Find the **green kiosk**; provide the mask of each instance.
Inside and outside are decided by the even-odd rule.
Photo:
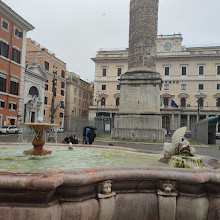
[[[212,116],[214,117],[210,117],[206,120],[208,120],[208,144],[215,144],[216,142],[216,125],[220,118],[219,116]]]

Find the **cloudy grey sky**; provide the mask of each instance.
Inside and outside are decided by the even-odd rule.
[[[1,0],[5,3],[35,27],[35,30],[28,33],[28,36],[50,50],[56,53],[56,56],[67,63],[68,70],[79,74],[82,79],[89,81],[94,80],[95,65],[90,58],[95,56],[97,51],[101,48],[124,48],[128,47],[129,11],[129,6],[130,0]],[[219,11],[220,5],[220,0],[160,0],[159,7],[159,13],[158,34],[165,34],[182,33],[183,37],[183,45],[189,46],[206,45],[220,45],[220,30],[219,25],[220,15]]]

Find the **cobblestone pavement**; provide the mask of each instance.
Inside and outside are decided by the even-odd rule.
[[[106,141],[97,141],[97,140],[93,143],[96,145],[107,145],[121,146],[130,148],[139,149],[155,152],[160,153],[158,152],[162,152],[163,146],[163,144],[148,143],[150,144],[145,143],[131,142],[133,143],[128,142],[124,142]],[[216,145],[211,145],[206,147],[202,146],[197,146],[196,149],[197,154],[204,155],[216,158],[216,159],[220,159],[220,140],[216,140]],[[9,135],[0,134],[0,142],[21,142],[21,135],[19,134],[7,134]],[[66,136],[68,136],[64,133],[60,133],[57,137],[57,142],[58,142]]]

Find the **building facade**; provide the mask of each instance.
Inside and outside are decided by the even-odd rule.
[[[27,32],[34,29],[32,25],[26,21],[9,7],[1,1],[0,2],[0,62],[0,128],[4,125],[18,125],[18,120],[22,120],[21,117],[23,110],[22,111],[23,97],[20,95],[23,94],[24,85],[25,65],[26,41],[26,36]]]
[[[25,73],[24,94],[23,93],[24,101],[24,112],[22,116],[24,122],[28,123],[32,122],[30,123],[36,122],[38,117],[42,117],[44,113],[44,103],[45,83],[47,82],[48,78],[46,71],[39,63],[36,62],[31,65],[27,65]]]
[[[163,82],[160,94],[160,98],[166,109],[161,108],[161,113],[163,121],[163,127],[168,131],[175,130],[182,126],[187,126],[190,130],[192,124],[200,120],[210,116],[218,116],[220,107],[220,46],[185,47],[181,44],[183,39],[181,34],[176,34],[172,35],[159,35],[157,39],[156,69],[161,75]],[[98,51],[96,57],[91,59],[95,62],[94,105],[90,107],[90,118],[96,117],[97,114],[109,117],[113,117],[118,111],[118,107],[120,100],[120,86],[119,81],[120,75],[126,72],[128,68],[128,50],[120,50]],[[172,100],[179,106],[171,106]]]
[[[45,84],[44,97],[44,111],[43,115],[45,122],[49,123],[52,119],[51,117],[52,113],[53,91],[53,79],[55,76],[55,98],[54,107],[55,123],[62,127],[64,126],[65,105],[66,83],[65,75],[66,73],[66,63],[57,58],[54,53],[50,52],[47,48],[44,47],[32,40],[32,39],[28,38],[27,40],[26,63],[28,66],[37,61],[44,69],[48,75],[48,79]]]
[[[66,105],[65,111],[65,115],[68,116],[73,116],[81,118],[88,118],[89,116],[89,106],[93,106],[93,86],[89,83],[83,80],[76,74],[72,72],[67,72],[66,75],[67,82],[66,89],[67,96],[66,97],[66,101],[65,105]]]

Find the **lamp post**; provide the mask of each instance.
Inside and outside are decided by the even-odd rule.
[[[51,124],[54,124],[55,120],[55,110],[56,112],[55,105],[56,90],[56,86],[57,82],[55,75],[56,77],[57,72],[57,68],[54,64],[53,69],[53,77],[52,84],[53,82],[52,86],[52,90],[53,94],[51,106]]]
[[[99,91],[97,91],[96,95],[96,99],[95,99],[97,106],[96,118],[98,119],[98,109],[99,101],[101,101],[99,98]]]
[[[197,112],[197,124],[199,122],[200,114],[200,101],[199,103],[200,95],[200,90],[198,90],[197,95],[197,109],[198,107]]]
[[[54,64],[53,69],[53,73],[52,88],[53,95],[52,99],[51,108],[51,124],[54,124],[55,122],[55,112],[56,110],[55,105],[56,89],[57,79],[56,81],[57,68]],[[51,130],[48,137],[48,141],[52,141],[50,140],[54,141],[55,140],[54,135],[54,131],[52,128]]]

